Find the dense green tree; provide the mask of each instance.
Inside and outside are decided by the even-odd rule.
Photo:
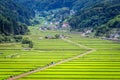
[[[29,48],[33,48],[33,42],[31,40],[29,43]]]
[[[104,25],[102,26],[97,28],[96,31],[95,36],[103,36],[110,31],[110,27],[109,29],[108,26]]]
[[[33,42],[28,38],[23,38],[22,43],[24,45],[26,45],[27,44],[29,48],[33,48]]]
[[[61,37],[60,36],[59,34],[55,34],[55,38],[57,39]]]
[[[35,14],[33,10],[22,5],[17,3],[13,0],[0,0],[0,33],[1,39],[0,37],[0,42],[4,42],[8,41],[9,42],[10,40],[8,36],[13,35],[23,35],[29,32],[28,27],[27,29],[27,25],[30,25],[31,24],[30,19],[31,19],[33,18]],[[13,36],[12,38],[14,38]]]
[[[33,18],[35,16],[35,12],[31,9],[27,7],[26,7],[23,5],[17,3],[13,0],[0,0],[0,14],[10,19],[14,19],[12,20],[16,21],[30,25],[30,23],[29,19]]]
[[[96,3],[98,4],[93,5],[89,8],[81,10],[80,10],[68,20],[72,28],[72,30],[84,31],[85,28],[94,28],[99,27],[100,27],[101,28],[99,29],[100,28],[96,28],[99,30],[97,31],[98,33],[102,33],[106,30],[105,29],[107,30],[107,28],[119,28],[120,23],[119,25],[120,20],[117,18],[115,21],[115,19],[111,21],[109,21],[115,17],[120,14],[120,0],[105,0],[107,1],[103,0],[103,1],[101,0],[101,3]],[[102,25],[106,25],[107,27],[104,26],[104,27]],[[106,24],[107,22],[107,26]],[[99,26],[101,26],[103,27],[101,27]],[[100,30],[101,29],[101,32]]]
[[[21,42],[23,38],[23,37],[19,35],[15,35],[17,36],[14,36],[15,41],[17,42]]]
[[[29,38],[23,38],[22,43],[23,44],[29,44],[30,42]]]

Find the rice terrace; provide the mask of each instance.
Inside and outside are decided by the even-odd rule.
[[[0,80],[120,80],[120,0],[0,0]]]
[[[81,37],[81,36],[74,33],[73,34],[68,32],[54,31],[40,31],[36,28],[32,27],[31,30],[31,35],[27,36],[30,37],[34,42],[34,48],[30,50],[26,50],[22,48],[20,43],[6,43],[0,44],[0,80],[5,80],[3,79],[10,80],[76,80],[119,80],[120,78],[120,44],[119,42],[104,40],[100,39],[92,38]],[[53,35],[57,33],[58,34],[62,34],[66,35],[71,36],[70,38],[62,39],[38,39],[40,36],[43,37],[48,34],[49,34]],[[50,63],[53,62],[55,63]]]

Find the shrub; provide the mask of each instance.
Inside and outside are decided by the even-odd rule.
[[[0,35],[0,43],[5,42],[11,42],[12,37],[10,36],[8,36]]]
[[[60,38],[60,35],[56,34],[55,37],[56,39]]]
[[[29,44],[30,42],[29,38],[23,38],[22,40],[22,44]]]
[[[29,43],[29,48],[33,48],[33,42],[31,40]]]
[[[33,48],[33,43],[29,38],[25,38],[22,40],[22,44],[27,45],[28,45],[29,48]]]
[[[18,35],[19,36],[14,36],[15,41],[17,42],[21,42],[23,38],[22,36]]]

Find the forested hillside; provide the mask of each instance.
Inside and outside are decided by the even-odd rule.
[[[81,31],[83,32],[87,30],[85,29],[88,29],[93,30],[91,31],[95,33],[95,36],[104,36],[102,35],[108,36],[108,34],[116,33],[110,31],[117,26],[118,26],[120,22],[115,20],[116,18],[120,13],[120,0],[14,0],[17,2],[27,6],[28,7],[30,7],[35,10],[40,12],[41,16],[46,18],[47,20],[51,21],[55,20],[60,21],[56,18],[60,18],[59,19],[63,21],[69,20],[68,21],[71,27],[71,30]],[[74,14],[76,15],[71,16],[69,13],[71,11],[69,10],[75,10],[73,11],[78,12]],[[69,12],[67,11],[66,13],[63,11],[63,8],[67,8],[69,11]],[[60,14],[62,13],[58,11],[61,9],[61,11],[65,13],[64,14]],[[107,24],[109,24],[113,25],[112,29],[111,27]],[[60,17],[60,16],[63,16],[62,20]],[[53,16],[53,15],[57,15],[58,16]],[[117,34],[119,33],[117,30]],[[66,14],[67,14],[68,15],[63,15]],[[111,21],[112,19],[112,23]],[[45,11],[47,12],[44,12]],[[55,11],[57,12],[54,12]],[[118,27],[117,28],[118,30]]]
[[[71,9],[72,5],[72,3],[76,0],[15,0],[15,1],[19,2],[18,1],[23,4],[24,4],[28,7],[30,7],[34,9],[39,11],[48,10],[60,8],[65,7],[70,7]]]
[[[30,7],[34,9],[35,10],[41,11],[55,9],[59,8],[68,7],[68,8],[77,10],[82,9],[88,8],[96,4],[96,3],[100,3],[102,1],[100,0],[13,0],[15,1],[23,4],[27,6],[28,7]]]
[[[30,25],[31,23],[30,24],[30,19],[31,19],[33,18],[35,14],[33,10],[32,12],[32,10],[21,5],[12,1],[13,0],[0,0],[0,34],[8,35],[15,34],[26,34],[24,33],[28,32],[27,26],[25,25]]]
[[[120,24],[119,20],[120,10],[120,0],[1,0],[0,3],[0,10],[1,10],[0,14],[1,18],[0,16],[1,23],[0,23],[2,27],[1,28],[1,33],[4,33],[5,35],[12,34],[24,34],[24,32],[28,31],[24,24],[31,25],[31,19],[35,17],[35,14],[39,15],[36,17],[41,17],[37,19],[40,19],[42,16],[46,21],[51,22],[57,22],[61,24],[62,22],[66,21],[70,24],[71,28],[71,30],[81,31],[83,32],[87,29],[93,30],[91,31],[94,32],[96,36],[103,36],[104,34],[110,34],[114,32],[110,31],[114,28],[117,28],[119,31],[119,29],[118,25]],[[73,11],[72,16],[71,13],[72,9]],[[39,23],[37,20],[36,23]],[[118,30],[117,33],[119,34]],[[9,27],[7,26],[8,24],[9,26]],[[109,26],[112,25],[112,27]],[[22,26],[21,24],[22,22]],[[105,35],[107,36],[109,35]],[[13,27],[10,27],[11,26]]]
[[[72,16],[72,17],[69,21],[70,25],[72,26],[72,30],[75,30],[82,31],[86,30],[86,28],[90,29],[94,29],[92,30],[94,31],[96,36],[103,36],[105,34],[107,35],[112,33],[112,29],[116,28],[120,28],[119,25],[120,27],[120,20],[119,22],[120,17],[117,15],[120,15],[120,0],[105,0],[100,3],[96,4],[92,7],[88,9],[79,10],[76,14]]]

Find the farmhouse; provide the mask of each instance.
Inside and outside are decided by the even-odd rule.
[[[50,35],[48,35],[44,37],[46,38],[44,39],[54,39],[54,36]]]

